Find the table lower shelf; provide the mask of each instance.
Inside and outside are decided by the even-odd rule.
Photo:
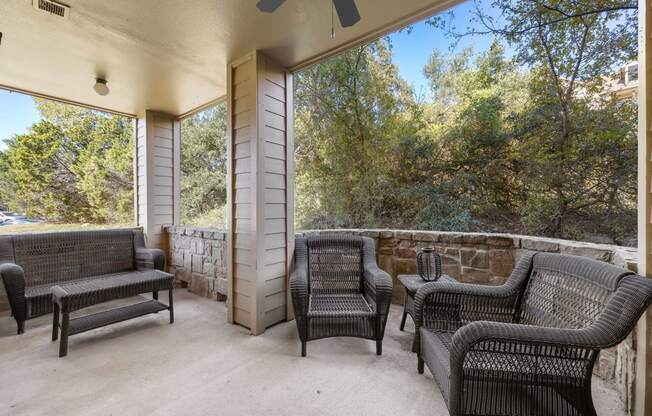
[[[156,300],[148,300],[143,302],[133,304],[113,309],[72,319],[69,320],[68,335],[72,335],[81,333],[90,330],[119,322],[169,309],[169,306]]]

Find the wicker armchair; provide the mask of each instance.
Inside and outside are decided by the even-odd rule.
[[[329,337],[348,336],[376,340],[376,353],[382,355],[382,342],[392,294],[392,281],[389,275],[377,266],[373,239],[368,238],[340,235],[302,237],[296,239],[294,269],[290,277],[290,287],[295,316],[302,347],[302,356],[306,355],[306,341]]]
[[[652,281],[615,266],[581,257],[545,253],[531,254],[522,257],[507,282],[499,287],[436,282],[427,284],[417,292],[415,302],[418,366],[420,374],[428,366],[446,401],[451,415],[595,415],[591,392],[591,377],[594,364],[601,349],[612,347],[624,340],[652,300]]]

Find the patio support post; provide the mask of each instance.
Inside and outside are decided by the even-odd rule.
[[[179,206],[180,149],[179,124],[175,116],[146,109],[143,115],[136,119],[134,153],[134,192],[136,225],[143,227],[148,247],[166,249],[166,239],[162,237],[162,227],[179,223],[180,204]]]
[[[639,1],[639,66],[638,117],[639,121],[638,132],[638,248],[639,254],[638,271],[642,276],[652,277],[652,37],[652,7],[649,1]],[[632,411],[635,416],[652,415],[652,316],[650,310],[638,322],[636,337],[636,346],[637,350],[636,361],[635,387]]]
[[[259,51],[254,51],[227,65],[227,223],[228,321],[248,327],[254,335],[260,334],[269,326],[292,317],[288,299],[287,275],[294,247],[293,208],[293,134],[292,75]]]

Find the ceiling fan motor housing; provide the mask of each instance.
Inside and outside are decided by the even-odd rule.
[[[360,19],[360,15],[354,0],[331,0],[337,12],[338,17],[342,27],[349,27],[355,25]],[[277,10],[286,0],[259,0],[256,5],[259,10],[266,13],[271,13]]]

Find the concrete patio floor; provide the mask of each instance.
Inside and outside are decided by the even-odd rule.
[[[416,373],[416,357],[409,351],[414,326],[407,324],[405,333],[398,330],[401,309],[393,305],[387,326],[383,356],[377,358],[373,341],[343,338],[316,341],[308,343],[308,356],[302,359],[294,321],[271,327],[263,336],[251,337],[246,329],[226,323],[226,304],[198,297],[179,288],[175,293],[175,324],[169,326],[167,312],[144,317],[70,337],[68,357],[58,358],[57,343],[50,342],[50,316],[28,321],[25,335],[15,336],[15,321],[9,317],[0,317],[0,415],[194,415],[447,415],[446,405],[430,374],[420,375]],[[624,415],[623,407],[615,392],[595,378],[594,394],[599,415]]]

